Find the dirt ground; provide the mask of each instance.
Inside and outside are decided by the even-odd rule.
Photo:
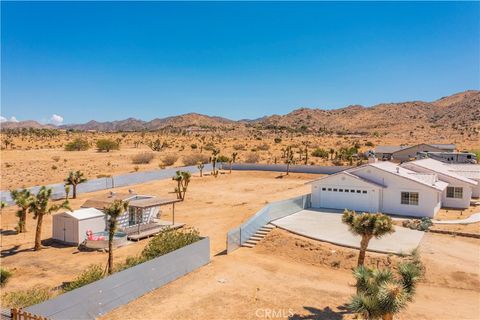
[[[268,202],[292,197],[309,192],[309,186],[304,183],[319,175],[292,174],[282,179],[276,179],[279,173],[251,172],[234,172],[230,174],[220,174],[216,180],[213,176],[193,177],[184,202],[175,205],[175,219],[199,230],[201,235],[209,236],[211,240],[211,255],[217,254],[225,249],[226,234],[228,230],[242,223]],[[13,231],[17,221],[14,207],[8,207],[3,210],[1,217],[2,234],[1,239],[2,267],[12,270],[14,274],[7,285],[2,291],[6,292],[29,288],[40,284],[55,288],[65,281],[70,281],[90,264],[95,263],[106,264],[108,254],[97,252],[79,252],[77,248],[60,246],[52,243],[39,252],[32,251],[36,221],[29,216],[27,223],[28,233],[17,234]],[[176,197],[172,192],[175,186],[174,180],[163,180],[125,188],[116,188],[118,192],[134,189],[138,194],[149,194],[164,197]],[[115,250],[115,259],[122,260],[127,256],[138,254],[149,240],[144,240]],[[88,198],[104,194],[105,191],[79,195],[76,200],[70,200],[72,209],[78,208]],[[44,219],[42,236],[46,241],[51,237],[52,217],[47,215]],[[162,219],[171,220],[171,206],[164,206],[162,210]]]
[[[112,133],[90,132],[69,132],[55,131],[56,135],[49,137],[27,134],[8,135],[0,131],[0,140],[13,143],[7,147],[2,142],[0,184],[0,190],[6,190],[61,182],[71,170],[81,170],[89,180],[100,176],[157,169],[161,166],[167,166],[164,161],[165,156],[174,156],[178,160],[173,164],[177,166],[183,165],[183,159],[189,155],[201,153],[208,158],[212,153],[208,148],[214,147],[220,150],[220,155],[232,158],[232,153],[236,152],[238,162],[284,163],[285,149],[289,146],[293,147],[294,161],[298,164],[331,165],[350,165],[349,161],[332,160],[333,154],[343,148],[359,147],[360,153],[373,149],[378,145],[419,144],[418,138],[410,137],[384,136],[334,135],[325,135],[297,134],[267,130],[253,131],[223,131],[183,135],[179,134],[147,132]],[[155,158],[148,164],[132,164],[132,157],[141,153],[152,152],[147,143],[158,139],[167,145],[159,152],[153,152]],[[457,141],[427,137],[420,140],[426,143],[456,143],[459,150],[471,150],[479,148],[478,142],[465,139]],[[95,150],[95,142],[102,137],[120,142],[120,149],[102,153]],[[65,144],[77,138],[86,139],[92,145],[88,151],[64,151]],[[328,159],[313,156],[312,153],[318,147],[328,152]]]
[[[280,180],[277,173],[259,172],[234,172],[217,177],[193,177],[185,202],[176,205],[176,221],[192,226],[211,239],[211,263],[106,315],[105,319],[256,319],[268,318],[315,319],[350,319],[354,317],[345,310],[344,305],[353,293],[351,269],[355,264],[358,251],[308,239],[277,229],[273,231],[254,249],[242,248],[228,255],[224,253],[226,232],[246,220],[266,203],[308,193],[310,188],[305,183],[319,175],[293,174]],[[426,269],[426,275],[419,286],[414,302],[397,319],[478,319],[480,312],[480,240],[427,233],[420,246],[421,257]],[[48,245],[40,252],[32,252],[35,221],[30,218],[27,225],[30,232],[20,235],[11,234],[16,222],[13,207],[2,211],[1,266],[13,271],[13,275],[6,287],[2,288],[2,293],[44,285],[53,288],[71,280],[91,263],[106,263],[107,254],[99,252],[79,252],[76,248]],[[131,187],[138,193],[173,197],[174,181],[164,180]],[[367,263],[377,266],[394,266],[401,258],[396,256],[368,253]],[[115,250],[115,260],[119,261],[140,251],[148,240],[144,240]],[[82,194],[77,200],[71,200],[73,208],[78,208],[86,199],[103,193]],[[44,222],[43,239],[51,237],[51,216]],[[171,219],[171,209],[166,207],[162,219]],[[124,191],[129,188],[117,188]]]
[[[215,256],[210,264],[107,314],[102,319],[295,319],[353,319],[354,315],[345,310],[345,304],[354,293],[353,280],[349,268],[355,262],[357,251],[323,243],[293,235],[285,231],[275,230],[253,249],[242,248],[229,255]],[[426,269],[426,275],[418,287],[414,302],[404,311],[398,315],[396,319],[478,319],[480,312],[479,240],[431,234],[426,234],[420,247],[421,256]],[[387,255],[368,253],[369,262],[387,261]],[[340,266],[332,266],[330,261],[340,261]],[[324,258],[329,254],[334,258]]]

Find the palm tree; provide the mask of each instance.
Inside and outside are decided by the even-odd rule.
[[[362,237],[360,244],[360,249],[357,266],[360,266],[364,264],[366,251],[370,240],[374,237],[378,239],[382,237],[383,235],[393,233],[395,230],[391,218],[381,213],[368,213],[358,214],[354,211],[345,210],[342,217],[342,221],[349,226],[349,230],[354,234]]]
[[[113,271],[113,241],[114,237],[117,227],[117,220],[119,216],[125,212],[128,208],[128,201],[116,200],[107,207],[105,207],[103,211],[107,215],[108,219],[108,231],[109,235],[108,242],[108,274],[111,274]]]
[[[74,172],[72,171],[71,171],[65,180],[65,184],[67,185],[71,185],[73,188],[73,194],[72,198],[75,199],[76,199],[77,187],[77,185],[87,181],[87,180],[84,176],[84,174],[80,171],[78,170]]]
[[[393,320],[393,316],[407,306],[407,304],[413,300],[416,284],[420,278],[422,271],[422,267],[420,261],[399,264],[398,269],[398,275],[395,277],[390,269],[371,269],[362,265],[356,268],[353,273],[357,281],[357,294],[353,296],[348,307],[352,312],[359,313],[366,319],[374,319]]]
[[[32,196],[29,206],[29,211],[33,213],[33,218],[37,220],[37,224],[36,229],[34,250],[37,251],[41,250],[41,235],[43,219],[44,215],[57,211],[62,208],[66,209],[71,210],[68,204],[68,201],[64,201],[63,203],[56,205],[49,205],[50,197],[52,193],[52,189],[42,186],[36,195]]]
[[[31,200],[31,193],[27,188],[22,190],[14,190],[10,191],[11,197],[14,201],[18,208],[16,214],[19,219],[17,229],[18,233],[22,233],[27,231],[26,228],[26,219]]]

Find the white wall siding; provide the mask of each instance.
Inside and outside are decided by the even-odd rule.
[[[354,174],[377,183],[386,186],[382,190],[380,209],[381,212],[398,215],[414,216],[421,217],[434,217],[440,208],[441,204],[441,192],[407,179],[371,166],[366,166],[355,170]],[[418,192],[419,196],[419,201],[418,205],[411,205],[401,204],[401,192]]]

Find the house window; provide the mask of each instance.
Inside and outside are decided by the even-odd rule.
[[[358,190],[355,192],[360,193],[361,193],[361,190]]]
[[[343,189],[339,189],[339,192],[343,192]]]
[[[328,188],[328,191],[332,191],[332,189],[330,188]]]
[[[418,192],[401,192],[401,204],[410,205],[418,205],[419,200],[419,196]]]
[[[348,194],[349,190],[350,189],[345,189],[345,193],[346,191]]]
[[[463,188],[461,187],[447,187],[447,191],[446,196],[448,198],[455,198],[459,199],[463,198]]]
[[[322,188],[322,191],[326,191],[326,188]]]
[[[337,192],[337,189],[335,188],[332,190],[335,192]]]
[[[351,193],[355,193],[355,190],[351,189],[350,191]]]
[[[368,192],[365,190],[363,190],[362,193],[365,194]]]

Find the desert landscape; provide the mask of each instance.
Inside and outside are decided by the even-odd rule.
[[[351,270],[355,265],[358,251],[312,240],[276,228],[253,249],[243,248],[229,255],[225,255],[225,236],[227,231],[245,221],[265,204],[310,192],[306,183],[319,175],[294,174],[278,179],[278,173],[234,172],[225,171],[219,177],[194,175],[185,201],[176,206],[176,219],[198,230],[211,239],[212,263],[190,274],[106,315],[104,319],[143,318],[169,319],[206,318],[255,319],[266,310],[280,310],[292,319],[349,319],[355,317],[343,306],[354,292]],[[419,249],[426,271],[426,277],[420,281],[416,301],[399,315],[399,319],[451,319],[475,319],[479,312],[480,282],[478,249],[480,245],[480,239],[426,233]],[[52,216],[46,216],[43,235],[45,248],[39,252],[32,251],[35,219],[28,218],[26,234],[9,233],[16,226],[15,207],[8,207],[2,211],[2,266],[12,271],[13,275],[1,294],[37,287],[46,287],[53,290],[82,272],[88,265],[96,263],[105,264],[107,253],[79,251],[77,248],[59,245],[49,240]],[[136,192],[172,197],[173,181],[164,180],[133,186]],[[367,265],[379,267],[394,266],[404,258],[393,255],[368,253]],[[148,241],[146,239],[115,250],[115,260],[120,261],[141,251]],[[70,203],[75,210],[87,199],[105,192],[82,194]],[[171,219],[171,209],[166,206],[161,219]],[[476,223],[473,231],[480,235],[480,225]],[[442,309],[443,304],[454,302],[447,310]],[[452,209],[449,214],[443,213],[442,218],[452,218]],[[178,299],[185,302],[179,306]],[[126,189],[115,189],[117,193]]]

